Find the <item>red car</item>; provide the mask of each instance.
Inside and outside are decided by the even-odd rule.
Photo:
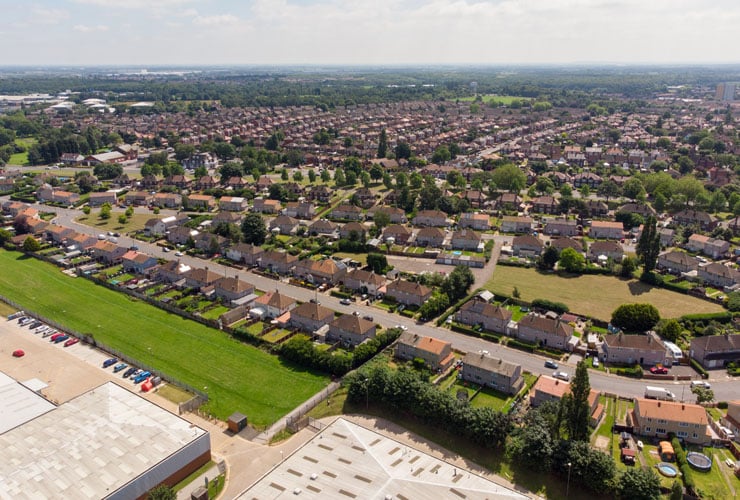
[[[60,337],[64,336],[66,334],[59,332],[57,333],[56,333],[50,337],[50,342],[54,342],[55,341]]]
[[[649,369],[652,374],[668,374],[668,369],[664,367],[656,366]]]
[[[12,355],[14,356],[12,357],[22,357],[26,354],[25,353],[22,349],[18,349],[14,351],[13,351]]]
[[[75,337],[73,337],[64,342],[64,347],[68,347],[75,344],[79,342],[79,339]]]

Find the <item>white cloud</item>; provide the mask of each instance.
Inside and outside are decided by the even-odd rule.
[[[109,27],[105,25],[99,25],[91,26],[78,24],[73,27],[73,30],[83,33],[98,32],[104,32],[109,30]]]
[[[230,25],[238,23],[239,19],[235,16],[231,14],[221,14],[223,15],[203,16],[198,16],[193,19],[193,24],[200,26],[217,26]]]
[[[172,7],[192,2],[194,0],[73,0],[78,3],[99,6],[109,8],[132,9],[153,9],[158,10],[164,8]]]
[[[198,12],[197,10],[192,8],[188,8],[181,12],[176,14],[179,17],[193,17],[198,16]]]
[[[51,8],[49,9],[37,6],[32,9],[32,15],[30,20],[32,23],[43,24],[57,24],[62,21],[68,19],[70,16],[69,12],[61,9],[55,9]]]

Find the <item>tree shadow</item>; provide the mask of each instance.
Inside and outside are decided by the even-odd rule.
[[[640,281],[634,281],[628,283],[628,288],[632,296],[636,296],[641,295],[647,293],[652,290],[653,286]]]

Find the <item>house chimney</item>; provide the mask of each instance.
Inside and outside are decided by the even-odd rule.
[[[685,410],[685,404],[682,404],[682,410]]]
[[[657,403],[658,408],[659,407],[661,406],[661,402],[659,400]]]

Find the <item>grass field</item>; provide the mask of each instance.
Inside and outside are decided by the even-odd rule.
[[[210,400],[205,409],[220,419],[226,419],[234,410],[247,414],[251,422],[259,426],[269,425],[327,385],[328,377],[286,364],[276,357],[234,340],[225,333],[165,312],[142,302],[132,300],[126,295],[101,287],[81,278],[70,278],[51,265],[22,255],[16,252],[0,251],[0,293],[28,308],[83,333],[92,333],[95,338],[164,373],[208,393]]]
[[[11,156],[8,162],[9,165],[14,165],[23,166],[28,164],[28,152],[26,151],[21,153],[16,153]],[[27,149],[38,142],[35,138],[17,138],[15,141],[16,144],[23,146]]]
[[[515,96],[488,94],[481,96],[482,100],[485,104],[489,104],[494,101],[503,103],[505,106],[511,105],[512,102],[516,100],[523,101],[527,101],[531,99],[531,98]],[[476,97],[472,96],[460,98],[459,100],[463,102],[473,102]]]
[[[707,313],[722,312],[723,308],[716,304],[693,297],[662,289],[649,286],[636,280],[623,280],[615,277],[598,275],[586,275],[570,278],[561,277],[555,274],[542,274],[533,269],[529,269],[509,266],[497,266],[493,277],[483,286],[495,293],[511,295],[514,287],[518,288],[522,299],[528,301],[539,298],[566,303],[572,312],[608,321],[613,310],[623,303],[646,302],[653,304],[659,311],[662,317],[677,317],[687,313]]]
[[[124,233],[143,230],[147,221],[153,218],[161,218],[160,216],[149,214],[142,214],[136,213],[124,224],[119,223],[118,218],[124,211],[113,211],[110,218],[106,220],[98,218],[99,209],[93,209],[89,216],[83,215],[77,218],[75,222],[96,228],[103,232],[111,231]]]

